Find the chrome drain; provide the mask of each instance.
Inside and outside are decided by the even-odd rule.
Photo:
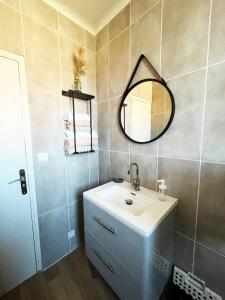
[[[133,200],[131,199],[126,199],[125,202],[127,205],[132,205],[133,204]]]

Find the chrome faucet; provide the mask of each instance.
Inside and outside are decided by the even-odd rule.
[[[129,176],[131,174],[131,170],[134,165],[136,168],[136,177],[133,181],[132,186],[133,186],[135,191],[140,191],[140,185],[139,172],[139,168],[137,163],[131,163],[130,165],[130,169],[129,169],[128,174]]]

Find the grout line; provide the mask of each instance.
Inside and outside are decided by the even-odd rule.
[[[84,44],[82,44],[77,40],[75,40],[60,32],[59,28],[58,19],[58,11],[54,9],[57,14],[57,29],[50,27],[43,22],[40,22],[37,18],[31,17],[33,16],[22,11],[22,7],[21,10],[20,10],[22,14],[23,15],[33,21],[49,30],[58,35],[60,36],[58,37],[63,37],[74,43],[78,46],[80,47],[87,48],[84,41]],[[7,4],[6,5],[8,6],[18,11],[20,11],[19,10]],[[96,54],[96,52],[88,48],[88,50]],[[76,23],[72,21],[75,25],[77,25]],[[84,32],[86,30],[82,28]],[[0,0],[1,3],[2,0]],[[66,17],[68,19],[65,15],[64,17]],[[5,3],[4,1],[3,3]],[[84,36],[85,38],[85,35]],[[85,39],[84,40],[85,42]]]
[[[176,75],[177,76],[166,78],[165,76],[165,79],[167,82],[172,80],[177,79],[181,77],[183,77],[196,72],[201,71],[206,69],[206,66],[202,67],[201,67],[191,71],[186,72]]]
[[[191,241],[194,243],[194,239],[193,239],[182,233],[176,230],[176,233]]]
[[[221,60],[221,61],[214,63],[208,64],[208,67],[212,67],[220,64],[225,63],[225,60]]]
[[[21,8],[21,11],[22,15],[26,17],[27,18],[28,18],[36,23],[38,23],[40,25],[53,32],[56,34],[58,34],[58,29],[53,29],[55,28],[50,27],[43,22],[40,22],[37,18],[31,17],[33,16],[29,14],[24,12],[24,10],[23,12]]]
[[[72,251],[68,252],[58,259],[49,265],[44,268],[43,269],[41,272],[41,273],[44,272],[52,267],[60,261],[64,259],[64,258]]]
[[[192,162],[199,162],[199,160],[195,159],[197,160],[192,159],[180,158],[176,157],[178,158],[172,157],[167,156],[159,155],[159,158],[161,158],[175,160],[187,161]]]
[[[40,153],[47,153],[49,157],[50,156],[65,156],[65,153],[64,152],[60,153],[54,152],[56,153],[52,153],[41,151],[42,152],[35,153],[33,154],[34,158],[37,158]]]
[[[129,50],[128,48],[129,53],[128,62],[128,78],[131,76],[129,76],[131,73],[131,2],[129,6],[130,12],[129,10],[130,15],[129,26]],[[129,153],[128,158],[129,168],[131,164],[131,143],[129,139],[128,142],[128,149]],[[131,181],[131,174],[127,174],[127,179],[130,183]],[[122,97],[121,95],[120,97]],[[125,123],[125,120],[124,121]]]
[[[173,77],[166,78],[165,76],[165,81],[168,82],[173,80],[176,79],[186,76],[193,73],[201,71],[206,70],[206,66],[204,67],[198,68],[194,70],[182,73],[179,74]],[[225,60],[221,60],[221,61],[215,63],[209,64],[208,63],[208,67],[211,67],[225,63]],[[117,97],[121,97],[123,95],[119,94],[121,95],[117,95],[113,97],[108,98],[110,99],[115,98]],[[97,102],[99,103],[104,102],[108,100],[104,99],[99,101]]]
[[[22,37],[23,53],[25,65],[26,68],[26,58],[25,60],[26,56],[25,44],[24,31],[23,20],[22,11],[21,6],[22,8],[22,3],[21,1],[23,0],[20,0],[19,4],[20,6],[20,21],[21,25]],[[29,91],[28,84],[28,77],[27,79],[27,91]],[[26,74],[27,72],[27,67],[26,69]],[[27,77],[29,76],[25,76]]]
[[[109,152],[116,153],[118,153],[125,154],[130,155],[128,154],[133,155],[145,157],[147,156],[149,158],[155,158],[158,156],[150,154],[134,153],[131,152],[131,153],[123,151],[120,151],[108,149],[109,150],[105,149],[99,149],[99,151]]]
[[[115,98],[123,97],[121,96],[123,95],[119,94],[112,97],[108,97],[107,99],[100,100],[96,102],[99,104],[109,101],[117,99]]]
[[[202,163],[214,164],[225,165],[225,162],[218,162],[212,161],[202,160]]]
[[[48,215],[48,214],[53,212],[60,208],[66,207],[68,205],[64,204],[62,204],[45,212],[38,215],[38,218],[43,217],[46,215]]]
[[[109,149],[111,145],[111,139],[110,134],[111,130],[110,117],[110,107],[109,96],[110,90],[109,77],[110,73],[109,68],[109,26],[107,23],[107,42],[105,46],[107,47],[107,73],[108,81],[107,85],[108,93],[108,100],[107,98],[108,106],[108,124],[109,128],[108,132],[109,140]],[[111,161],[111,156],[109,152],[109,176],[111,181],[112,176]]]
[[[68,231],[72,230],[71,229],[70,218],[70,210],[69,201],[68,182],[68,174],[67,163],[67,159],[65,155],[64,157],[64,164],[65,172],[66,190],[66,203],[67,209],[68,227]],[[57,32],[58,46],[59,64],[60,83],[60,90],[62,90],[62,74],[61,55],[61,47],[60,43],[59,26],[59,18],[58,11],[56,11],[57,15]],[[60,110],[63,116],[64,108],[64,103],[63,98],[61,101]],[[71,240],[69,240],[69,246],[71,252]],[[62,122],[62,126],[64,126],[63,125],[63,121]],[[62,132],[63,130],[63,128],[64,127],[62,127]]]
[[[160,32],[160,65],[159,70],[160,68],[160,75],[162,72],[162,35],[163,19],[163,0],[161,2],[161,15]],[[159,140],[158,138],[156,145],[156,174],[155,191],[157,191],[157,185],[158,187],[157,181],[159,178],[159,147],[160,145]]]
[[[21,6],[22,8],[21,1],[19,3],[19,8],[17,8],[10,4],[5,1],[1,0],[0,0],[0,4],[1,3],[6,6],[13,9],[14,10],[18,11],[16,12],[21,12]]]
[[[109,46],[110,43],[117,38],[123,33],[127,30],[129,29],[130,25],[130,23],[127,27],[122,30],[110,40],[109,41],[109,36],[108,32],[109,30],[109,26],[107,26],[107,40],[105,44],[100,48],[96,51],[96,54],[104,48],[104,47]]]
[[[39,89],[29,88],[28,86],[28,91],[41,93],[50,95],[59,97],[63,96],[59,93],[56,93],[49,91]]]
[[[161,2],[161,16],[160,31],[160,65],[159,67],[160,71],[160,75],[162,72],[162,37],[163,29],[162,31],[163,25],[163,0]]]
[[[205,112],[206,100],[207,90],[208,70],[209,55],[210,37],[211,22],[212,12],[212,1],[214,0],[210,0],[209,20],[208,29],[208,34],[207,49],[206,68],[205,75],[204,94],[203,108],[202,119],[201,134],[200,153],[200,163],[199,167],[198,186],[197,198],[196,209],[195,225],[194,242],[193,256],[192,263],[192,274],[194,271],[195,260],[196,244],[197,229],[198,219],[199,205],[200,189],[201,179],[202,159],[203,144],[204,128]]]
[[[160,0],[151,6],[146,10],[145,11],[142,15],[141,15],[132,23],[130,24],[133,25],[136,23],[143,17],[152,9],[158,5],[161,1],[162,0]]]
[[[200,242],[196,241],[195,243],[201,246],[214,253],[215,254],[216,254],[223,257],[224,259],[225,257],[225,255],[219,252],[218,252],[215,250],[211,248]]]
[[[89,179],[89,190],[91,187],[91,181],[90,176],[91,178],[90,174],[91,170],[90,169],[90,153],[88,153],[88,165]]]

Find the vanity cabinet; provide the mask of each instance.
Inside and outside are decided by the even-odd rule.
[[[123,300],[158,300],[171,274],[173,263],[174,242],[175,228],[175,208],[173,208],[149,236],[145,236],[141,234],[122,221],[93,202],[84,197],[85,246],[86,256],[109,284],[119,297]]]

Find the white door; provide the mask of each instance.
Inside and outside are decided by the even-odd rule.
[[[27,167],[25,133],[23,119],[21,81],[20,65],[18,61],[2,56],[0,52],[0,296],[19,284],[36,273],[36,266],[34,242],[34,237],[32,223],[31,202]],[[21,169],[25,170],[27,185],[27,193],[22,195],[21,188],[21,182],[17,181],[9,185],[10,181],[20,178],[19,173]]]
[[[131,135],[132,139],[137,140],[135,141],[143,142],[151,140],[151,102],[143,99],[132,96],[131,118]]]

